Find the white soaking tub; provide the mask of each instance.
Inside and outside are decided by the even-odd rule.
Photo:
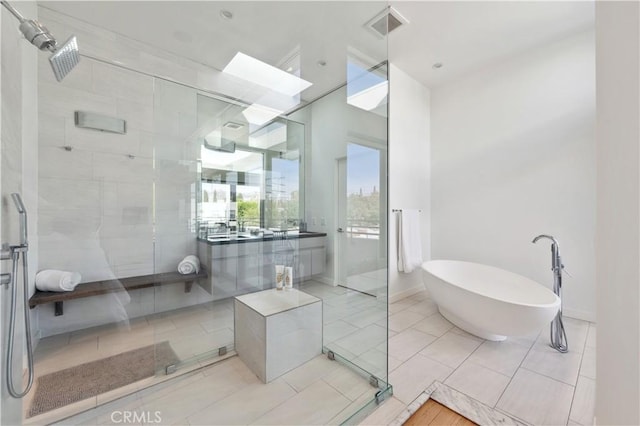
[[[534,281],[519,275],[494,267],[468,262],[449,260],[435,260],[422,263],[424,283],[431,296],[438,306],[440,313],[449,321],[465,331],[485,339],[496,341],[504,340],[509,336],[523,336],[539,331],[554,318],[560,307],[560,298],[550,290]]]

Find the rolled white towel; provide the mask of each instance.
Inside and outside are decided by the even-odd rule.
[[[200,262],[197,256],[193,255],[189,255],[184,258],[178,265],[178,272],[181,274],[187,274],[198,273],[200,269]]]
[[[52,291],[56,292],[67,291],[71,291],[81,282],[81,274],[77,272],[64,271],[58,270],[43,270],[36,273],[35,282],[36,288],[41,291]]]

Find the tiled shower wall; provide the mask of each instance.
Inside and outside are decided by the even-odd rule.
[[[196,90],[86,57],[61,83],[56,82],[45,54],[39,57],[39,202],[38,215],[40,244],[38,269],[60,269],[80,272],[84,281],[124,277],[176,270],[178,262],[185,256],[196,252],[195,235],[193,226],[197,172],[198,143],[189,138],[196,130]],[[104,295],[65,302],[65,315],[54,317],[52,304],[37,307],[42,337],[204,302],[211,297],[196,285],[189,294],[179,284],[161,287]],[[65,39],[71,33],[77,34],[81,48],[111,44],[114,51],[121,44],[131,51],[130,44],[103,30],[92,30],[70,19],[40,7],[40,17],[54,33]],[[127,133],[123,135],[79,128],[74,125],[74,113],[78,109],[127,120]],[[153,58],[148,52],[140,50],[137,58]]]

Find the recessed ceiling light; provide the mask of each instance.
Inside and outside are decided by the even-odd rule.
[[[193,37],[188,33],[184,31],[178,30],[173,33],[174,38],[179,41],[181,42],[188,43],[193,41]]]
[[[327,65],[327,62],[323,60],[319,60],[317,63],[317,65],[323,67]]]
[[[228,10],[223,9],[221,10],[220,11],[220,16],[225,19],[229,20],[233,19],[233,14],[232,12]]]
[[[434,63],[432,66],[433,69],[439,69],[443,67],[443,63],[437,62],[438,63]]]

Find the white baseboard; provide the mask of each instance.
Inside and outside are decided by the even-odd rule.
[[[333,279],[325,276],[317,276],[312,278],[315,280],[321,282],[328,285],[335,286],[336,286],[336,284]]]
[[[389,303],[394,303],[412,295],[416,294],[425,290],[425,286],[421,284],[416,286],[415,286],[389,295]]]
[[[596,323],[596,318],[595,313],[581,310],[577,309],[568,308],[564,307],[563,310],[563,316],[580,320],[592,322]]]

